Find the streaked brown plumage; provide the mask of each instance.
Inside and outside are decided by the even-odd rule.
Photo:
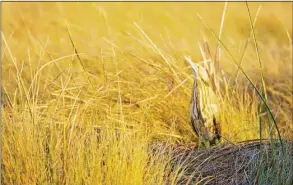
[[[220,128],[218,122],[217,123],[218,104],[216,92],[216,87],[213,71],[210,67],[213,67],[206,63],[212,61],[205,61],[204,67],[195,64],[189,57],[185,57],[186,60],[190,65],[193,71],[194,76],[194,80],[191,97],[190,113],[191,119],[191,123],[194,130],[199,137],[201,142],[208,142],[212,145],[214,144],[221,138],[220,133]]]

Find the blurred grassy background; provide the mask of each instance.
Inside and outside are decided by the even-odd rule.
[[[168,156],[148,154],[147,144],[155,141],[190,144],[195,144],[197,139],[189,123],[189,105],[192,82],[191,70],[182,57],[189,54],[195,62],[203,61],[197,44],[199,40],[207,40],[212,50],[215,54],[217,40],[197,17],[198,13],[217,34],[218,34],[224,3],[145,3],[61,3],[54,3],[2,3],[2,103],[3,155],[2,160],[4,171],[1,178],[8,184],[56,183],[77,184],[99,182],[106,184],[164,184],[168,182],[175,184],[181,173],[166,176],[168,169]],[[278,121],[283,137],[292,138],[292,14],[292,4],[283,2],[273,3],[259,3],[249,3],[253,20],[259,7],[261,7],[255,27],[256,35],[260,48],[260,56],[264,66],[264,72],[271,108]],[[229,89],[223,89],[224,102],[221,106],[221,118],[224,141],[239,141],[258,138],[258,118],[263,115],[257,112],[258,101],[241,73],[238,80],[234,80],[237,69],[226,52],[221,51],[220,68],[224,71]],[[236,59],[240,59],[250,32],[249,17],[245,3],[228,3],[223,30],[222,40]],[[246,49],[241,65],[256,84],[260,84],[260,69],[252,37]],[[101,141],[96,145],[96,128],[103,132]],[[74,48],[70,40],[69,33],[81,60],[75,54]],[[134,22],[142,29],[149,39],[135,26]],[[149,162],[150,157],[154,162]],[[224,82],[222,75],[220,79]]]

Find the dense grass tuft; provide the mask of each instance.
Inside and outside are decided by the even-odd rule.
[[[205,160],[214,159],[210,152],[218,153],[218,159],[232,156],[232,162],[237,162],[234,155],[247,157],[245,169],[238,163],[236,169],[242,169],[241,175],[234,178],[248,185],[256,182],[260,184],[292,184],[292,157],[290,142],[284,140],[293,140],[292,107],[292,13],[291,3],[261,3],[249,3],[251,17],[249,17],[245,3],[228,3],[226,14],[222,13],[225,3],[15,3],[2,3],[2,92],[2,184],[88,184],[147,185],[199,183],[209,179],[213,171],[208,171],[204,177],[197,175],[204,169],[192,169],[187,167],[196,159]],[[198,139],[190,126],[189,107],[193,76],[183,56],[190,56],[194,62],[203,61],[198,44],[199,40],[207,41],[211,48],[212,57],[219,46],[217,58],[220,69],[217,77],[220,84],[221,101],[219,105],[223,145],[203,151],[196,151]],[[276,129],[271,123],[266,110],[260,107],[261,101],[252,87],[240,72],[235,62],[239,64],[257,88],[262,89],[265,82],[267,103],[275,119],[284,143],[284,153],[280,152]],[[217,39],[209,30],[218,31],[222,15],[226,15],[221,30],[221,41],[229,52],[225,51]],[[260,132],[263,138],[270,138],[270,142],[260,145],[256,142],[236,145],[231,143],[259,139]],[[220,167],[211,162],[206,164],[209,169]],[[260,74],[258,54],[262,63],[263,77]],[[198,15],[208,24],[208,28],[198,19]],[[186,154],[190,158],[178,158],[182,153]],[[250,34],[252,25],[254,30],[254,37]],[[257,55],[255,49],[256,41],[258,48]],[[234,57],[234,64],[228,53]],[[252,145],[252,150],[245,150]]]

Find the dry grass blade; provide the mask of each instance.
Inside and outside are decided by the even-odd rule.
[[[158,53],[164,60],[168,66],[175,76],[176,78],[176,80],[180,81],[180,80],[177,74],[173,68],[169,61],[166,57],[156,45],[143,30],[135,21],[134,24],[137,28],[144,36],[151,44]]]
[[[241,66],[242,60],[243,62],[244,55],[248,45],[252,32],[252,30],[250,30],[249,35],[245,43],[244,48],[242,52],[241,57],[239,62],[239,66]],[[253,27],[255,27],[256,22],[260,12],[262,6],[260,5],[259,5],[256,15],[253,22]],[[240,68],[238,68],[235,76],[235,82],[237,79],[239,74]]]
[[[73,48],[74,48],[75,55],[76,55],[83,70],[87,80],[90,85],[91,85],[92,89],[94,89],[94,87],[89,77],[88,72],[87,72],[83,63],[77,50],[74,43],[70,32],[68,26],[66,22],[66,27],[69,38]]]
[[[219,41],[217,41],[216,46],[216,50],[214,59],[215,61],[215,67],[217,73],[219,70],[219,64],[221,55],[221,51],[218,45],[219,45]],[[225,17],[227,9],[228,2],[226,1],[224,5],[223,11],[221,19],[220,27],[219,32],[219,37],[221,40],[222,32],[223,30]]]

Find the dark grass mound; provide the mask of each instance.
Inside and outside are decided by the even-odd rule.
[[[167,151],[171,151],[173,156],[172,163],[174,167],[182,166],[183,173],[184,175],[178,180],[179,184],[197,184],[220,185],[238,185],[263,184],[267,185],[271,184],[282,185],[280,184],[289,185],[293,185],[293,142],[284,142],[284,151],[283,153],[279,143],[265,141],[261,142],[256,140],[254,141],[250,141],[234,144],[224,144],[204,150],[198,150],[194,148],[181,146],[172,146],[166,147]]]

